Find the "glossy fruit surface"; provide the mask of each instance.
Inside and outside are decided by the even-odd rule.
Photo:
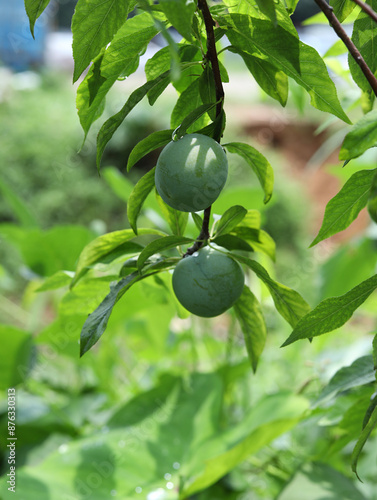
[[[184,212],[196,212],[208,208],[218,197],[226,182],[228,170],[228,164],[226,155],[219,143],[207,136],[200,134],[188,134],[176,141],[171,141],[162,151],[157,162],[155,176],[156,189],[163,200],[171,207]]]
[[[197,316],[208,317],[214,317],[220,315],[232,306],[240,296],[242,292],[244,284],[244,274],[240,265],[232,258],[226,254],[226,249],[221,249],[225,254],[207,246],[190,256],[183,258],[177,265],[173,274],[173,288],[177,298],[182,305],[189,311]]]

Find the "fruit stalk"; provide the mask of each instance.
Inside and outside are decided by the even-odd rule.
[[[221,78],[215,39],[214,28],[215,22],[212,17],[206,0],[198,0],[198,8],[202,13],[205,25],[207,37],[207,50],[206,57],[210,63],[213,72],[215,85],[216,97],[216,118],[222,113],[224,97],[224,91]],[[209,238],[209,226],[211,210],[211,206],[210,206],[204,210],[203,224],[199,235],[193,245],[188,249],[183,257],[191,255],[201,248]],[[221,127],[218,128],[217,136],[212,137],[218,142],[220,142]]]

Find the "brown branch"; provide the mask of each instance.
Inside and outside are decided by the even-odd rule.
[[[361,0],[351,0],[355,3],[359,6],[360,6],[362,10],[366,13],[376,22],[377,22],[377,13],[367,4]]]
[[[207,37],[207,59],[210,61],[214,77],[217,104],[216,109],[216,117],[220,114],[223,106],[224,94],[220,72],[213,26],[214,26],[214,21],[212,17],[208,6],[206,0],[198,0],[198,7],[202,13],[205,25]],[[220,137],[214,139],[220,142]]]
[[[367,79],[375,95],[377,96],[377,80],[373,73],[367,64],[359,51],[347,34],[343,28],[341,24],[333,12],[333,8],[327,4],[326,0],[314,0],[327,18],[330,24],[338,36],[343,42]]]
[[[206,0],[198,0],[198,7],[202,13],[205,25],[207,37],[207,51],[206,58],[210,61],[214,78],[217,104],[216,107],[216,118],[222,113],[224,97],[224,92],[220,72],[214,32],[214,22],[207,4]],[[182,258],[191,255],[202,247],[209,238],[209,226],[211,210],[211,206],[205,209],[202,226],[199,236],[194,243],[186,252]],[[219,127],[219,131],[214,139],[218,142],[220,142],[221,127]]]

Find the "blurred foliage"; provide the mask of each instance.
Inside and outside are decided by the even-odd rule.
[[[16,434],[22,437],[17,444],[18,492],[31,500],[61,500],[62,494],[77,499],[107,500],[113,498],[178,499],[178,486],[183,493],[181,498],[253,500],[277,498],[302,498],[303,487],[308,493],[305,499],[321,499],[325,491],[329,499],[375,499],[377,491],[375,472],[375,436],[366,446],[359,464],[359,472],[365,484],[355,485],[349,465],[353,441],[359,432],[360,423],[375,389],[375,374],[370,354],[370,337],[364,330],[375,331],[375,298],[368,299],[350,324],[343,327],[344,335],[319,337],[313,343],[299,342],[283,350],[279,348],[290,328],[275,312],[264,287],[253,281],[253,289],[263,303],[270,334],[256,375],[252,375],[243,340],[232,312],[211,320],[183,315],[171,292],[171,275],[167,273],[157,280],[151,278],[134,285],[133,293],[125,296],[114,309],[106,334],[98,345],[78,361],[80,331],[88,315],[108,292],[109,284],[119,272],[123,259],[96,264],[71,291],[68,287],[80,251],[96,234],[80,226],[58,226],[48,231],[8,223],[0,225],[0,232],[13,250],[19,251],[27,282],[21,301],[0,296],[0,311],[4,324],[0,333],[5,351],[15,353],[0,365],[2,382],[16,384],[18,412]],[[305,278],[312,286],[317,271],[322,272],[321,294],[334,282],[326,266],[337,275],[336,283],[343,289],[359,279],[361,270],[352,263],[353,252],[344,248],[338,269],[329,261],[310,270]],[[291,237],[283,251],[301,260],[301,248],[294,243],[294,235],[305,227],[305,219],[298,222],[293,208],[285,203],[294,187],[287,180],[276,194],[275,207],[286,206],[286,230]],[[143,225],[164,228],[158,204],[151,193],[141,216]],[[104,169],[104,180],[123,198],[132,185],[117,169]],[[245,185],[238,184],[235,175],[228,188],[218,200],[215,213],[239,200]],[[3,389],[0,402],[0,433],[6,433],[6,393]],[[369,238],[349,246],[358,245],[368,253],[374,244]],[[7,470],[5,448],[1,442],[3,455],[2,472]],[[195,234],[195,223],[190,219],[187,234]],[[264,218],[270,225],[276,215],[273,211]],[[273,266],[266,256],[264,263],[274,273]],[[242,164],[235,168],[239,175],[243,168]]]
[[[2,169],[1,180],[23,200],[42,228],[47,228],[57,224],[77,223],[87,225],[100,216],[109,230],[122,226],[126,223],[124,205],[116,199],[93,167],[95,160],[95,132],[90,136],[82,148],[83,135],[77,119],[72,88],[66,76],[49,73],[41,75],[38,86],[22,90],[13,89],[11,83],[0,105],[0,133],[3,138],[2,151],[2,163],[9,167]],[[125,168],[125,159],[140,137],[149,133],[157,128],[158,124],[151,122],[145,114],[138,115],[129,124],[122,127],[114,144],[109,146],[105,159],[106,163],[118,166],[121,170]],[[14,213],[5,198],[0,198],[1,221],[14,221]],[[153,165],[147,163],[144,168],[150,169]],[[17,74],[12,78],[17,82]]]

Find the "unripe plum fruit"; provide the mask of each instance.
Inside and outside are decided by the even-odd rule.
[[[214,317],[223,313],[235,303],[242,293],[244,285],[244,274],[240,265],[232,258],[226,254],[226,250],[221,248],[222,252],[207,246],[179,261],[174,271],[172,283],[175,294],[180,303],[190,312],[200,317]]]
[[[216,200],[224,186],[227,178],[228,168],[227,156],[220,144],[210,137],[200,134],[187,134],[178,140],[169,142],[162,151],[157,162],[155,174],[156,189],[163,200],[172,208],[185,212],[195,212],[206,209]]]

